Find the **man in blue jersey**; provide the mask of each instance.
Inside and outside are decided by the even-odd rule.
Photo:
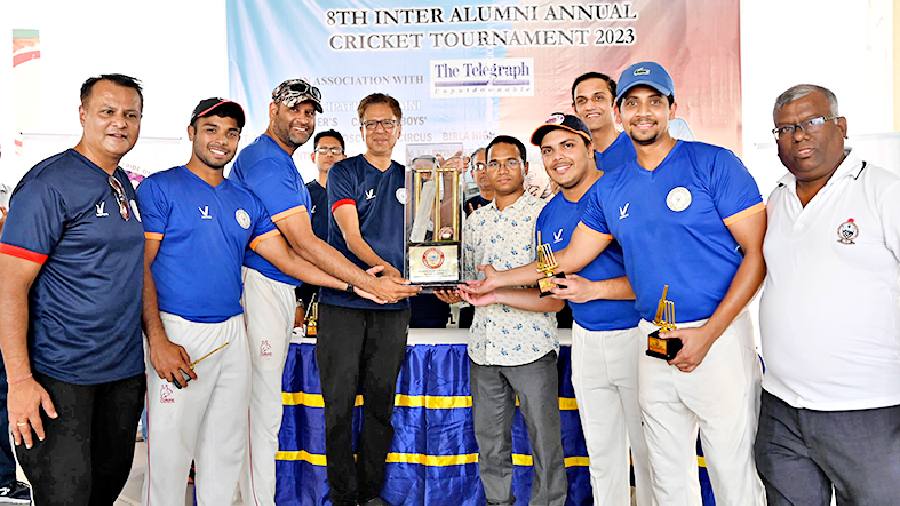
[[[646,342],[637,327],[640,317],[634,307],[634,294],[625,276],[621,247],[615,241],[577,273],[566,273],[565,279],[556,279],[555,296],[566,300],[571,307],[574,320],[572,335],[572,380],[590,460],[591,483],[595,505],[628,504],[630,500],[629,442],[634,469],[638,505],[652,505],[652,498],[649,467],[638,399],[638,359]],[[540,147],[545,170],[561,190],[543,207],[535,228],[554,252],[562,251],[567,245],[587,206],[588,194],[607,182],[603,171],[595,170],[591,132],[578,117],[556,113],[534,132],[531,141]],[[600,299],[593,294],[605,284],[619,285],[618,293]]]
[[[314,130],[317,112],[321,112],[321,95],[318,89],[302,79],[290,79],[273,89],[267,130],[241,151],[233,165],[228,178],[245,186],[261,200],[276,226],[297,254],[326,272],[350,284],[349,295],[357,285],[382,299],[396,301],[417,291],[395,276],[372,277],[313,233],[309,212],[311,205],[309,194],[291,157],[298,147],[308,141]],[[275,483],[275,458],[282,415],[281,394],[281,378],[295,317],[296,299],[294,289],[301,281],[284,273],[253,251],[249,251],[245,257],[244,286],[244,303],[252,368],[248,472],[241,482],[241,492],[245,500],[261,505],[274,505]]]
[[[642,355],[639,365],[639,394],[650,460],[654,495],[658,504],[700,504],[700,489],[693,463],[698,428],[717,501],[724,504],[763,504],[763,492],[752,457],[752,445],[755,435],[761,371],[754,347],[752,327],[745,307],[763,279],[762,239],[765,233],[765,209],[755,181],[733,152],[700,142],[675,141],[667,131],[668,120],[675,116],[674,85],[667,72],[658,63],[644,62],[627,67],[620,78],[615,110],[635,146],[638,158],[604,177],[610,179],[590,194],[589,205],[567,248],[557,256],[562,272],[580,271],[616,238],[622,247],[626,273],[636,295],[643,335],[658,328],[651,323],[664,285],[669,285],[668,298],[676,303],[678,329],[665,336],[683,341],[683,347],[670,362]],[[498,286],[528,284],[537,277],[533,264],[513,271],[498,272],[486,265],[486,279],[470,288],[476,291],[488,291]]]
[[[313,140],[313,152],[310,157],[317,168],[317,178],[305,184],[309,193],[311,202],[310,215],[312,230],[317,238],[327,241],[328,223],[330,212],[327,202],[327,183],[328,173],[334,164],[345,158],[345,146],[343,136],[338,132],[332,129],[316,134]],[[319,289],[317,285],[305,283],[297,288],[298,297],[303,303],[303,308],[308,307],[313,295],[318,293]]]
[[[40,504],[113,504],[126,482],[133,458],[136,428],[141,412],[145,389],[140,326],[143,244],[142,229],[132,188],[118,163],[135,145],[140,129],[143,102],[141,86],[136,80],[118,73],[89,78],[81,87],[79,114],[84,133],[76,146],[37,164],[22,178],[12,196],[9,216],[0,243],[0,339],[7,376],[9,424],[15,442],[18,460],[32,486],[34,501]]]
[[[393,436],[391,417],[398,373],[405,356],[407,329],[410,316],[409,303],[404,299],[380,306],[340,290],[322,289],[319,310],[319,339],[316,353],[325,407],[327,470],[331,502],[337,506],[363,504],[382,504],[379,495],[382,487],[385,461]],[[392,150],[400,135],[402,113],[397,99],[377,92],[364,98],[357,108],[361,134],[366,144],[365,154],[348,158],[336,164],[329,174],[328,197],[332,215],[329,227],[328,243],[361,268],[383,267],[385,276],[399,278],[404,261],[404,207],[406,198],[404,166],[391,159]],[[360,385],[365,393],[364,421],[357,448],[358,458],[355,463],[351,443],[353,405]]]
[[[196,488],[199,504],[229,504],[243,464],[247,425],[249,358],[241,304],[241,265],[248,247],[291,276],[344,290],[348,285],[328,275],[293,254],[256,197],[246,189],[224,178],[222,169],[234,157],[246,116],[238,103],[213,97],[199,102],[192,115],[187,135],[192,142],[192,157],[187,164],[152,175],[140,185],[137,192],[145,233],[144,284],[144,321],[148,344],[147,361],[148,383],[148,463],[144,483],[144,499],[147,504],[173,504],[184,497],[185,478],[192,460],[196,463]],[[182,372],[195,381],[188,384]]]
[[[591,71],[578,76],[572,83],[572,106],[575,113],[590,129],[594,147],[594,155],[597,168],[608,172],[635,158],[635,149],[627,133],[617,131],[614,115],[614,99],[616,95],[616,82],[609,76],[601,72]]]

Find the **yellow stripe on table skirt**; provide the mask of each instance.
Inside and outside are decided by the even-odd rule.
[[[430,455],[414,453],[400,453],[390,452],[385,459],[387,463],[407,463],[418,464],[433,467],[446,467],[474,463],[478,461],[478,453],[450,455]],[[325,467],[327,457],[323,454],[314,454],[304,451],[278,451],[275,460],[288,461],[304,461],[316,466]],[[584,456],[566,457],[564,461],[566,468],[575,467],[589,467],[589,458]],[[530,454],[512,454],[513,464],[517,466],[533,466],[533,460]],[[706,468],[706,463],[704,457],[698,455],[698,466]]]
[[[395,405],[403,407],[424,407],[428,409],[443,409],[468,408],[472,406],[472,396],[445,396],[411,395],[397,394],[395,398]],[[302,392],[282,392],[282,404],[290,406],[324,407],[324,400],[321,394],[313,394]],[[576,398],[559,397],[559,410],[564,411],[574,411],[578,409]],[[355,406],[364,406],[364,399],[362,395],[356,395]],[[519,406],[518,398],[515,404]]]

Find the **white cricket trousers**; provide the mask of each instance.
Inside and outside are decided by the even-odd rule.
[[[293,329],[296,304],[295,287],[266,277],[254,269],[242,268],[244,287],[243,297],[251,368],[250,381],[249,432],[247,460],[240,484],[241,496],[246,506],[274,506],[276,485],[276,454],[278,450],[278,435],[282,419],[282,374]]]
[[[189,382],[187,387],[179,390],[167,381],[159,378],[149,359],[149,349],[145,350],[147,385],[148,462],[143,484],[144,506],[169,506],[184,503],[188,476],[192,459],[195,463],[195,487],[198,506],[218,506],[231,504],[233,493],[240,478],[246,442],[247,410],[249,395],[248,375],[250,367],[246,343],[245,323],[242,314],[220,323],[196,323],[161,311],[161,318],[169,340],[184,347],[193,362],[228,341],[227,346],[201,361],[193,368],[199,378]]]
[[[638,328],[610,331],[590,331],[573,322],[571,363],[572,367],[572,380],[590,463],[589,471],[595,506],[630,505],[629,445],[634,466],[637,506],[649,506],[653,504],[649,464],[638,398],[638,361],[645,342]]]
[[[761,377],[760,363],[755,349],[752,325],[749,314],[745,309],[714,343],[700,365],[691,373],[683,373],[663,360],[641,355],[639,363],[639,396],[651,466],[654,495],[658,504],[667,506],[698,505],[702,503],[697,472],[696,443],[698,431],[717,506],[748,506],[765,504],[764,490],[756,470],[753,454],[753,447],[757,425]],[[640,328],[644,336],[657,329],[656,325],[641,319]],[[695,327],[703,325],[704,321],[678,323],[678,328]]]

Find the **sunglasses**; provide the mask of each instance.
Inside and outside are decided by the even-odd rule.
[[[316,100],[321,100],[321,94],[318,88],[307,83],[296,83],[288,86],[288,89],[294,92],[301,94],[308,95],[312,97]]]
[[[118,204],[120,214],[123,220],[128,221],[130,217],[125,191],[123,186],[117,178],[113,176],[109,176],[108,182],[113,191],[113,192]]]

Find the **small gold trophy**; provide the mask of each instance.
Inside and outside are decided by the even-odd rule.
[[[559,266],[556,260],[550,244],[542,243],[541,236],[541,232],[537,230],[537,271],[545,275],[537,280],[540,292],[540,297],[544,297],[552,294],[552,289],[554,285],[551,278],[565,278],[565,273],[558,273],[554,274],[554,272]]]
[[[673,301],[667,300],[668,285],[664,285],[663,291],[653,323],[660,328],[648,335],[648,347],[645,353],[648,356],[668,360],[674,359],[678,352],[683,346],[682,340],[675,338],[669,339],[662,337],[662,334],[668,332],[676,330],[675,306]]]
[[[230,342],[226,340],[226,342],[204,355],[190,363],[190,369],[194,369],[195,366],[212,355],[228,346]],[[190,382],[192,378],[186,371],[179,369],[180,374],[181,373],[183,381],[186,383]],[[178,390],[182,388],[177,381],[171,381]]]
[[[318,303],[315,299],[316,295],[314,293],[310,300],[310,303],[305,315],[304,324],[304,333],[305,337],[313,337],[317,336]]]

